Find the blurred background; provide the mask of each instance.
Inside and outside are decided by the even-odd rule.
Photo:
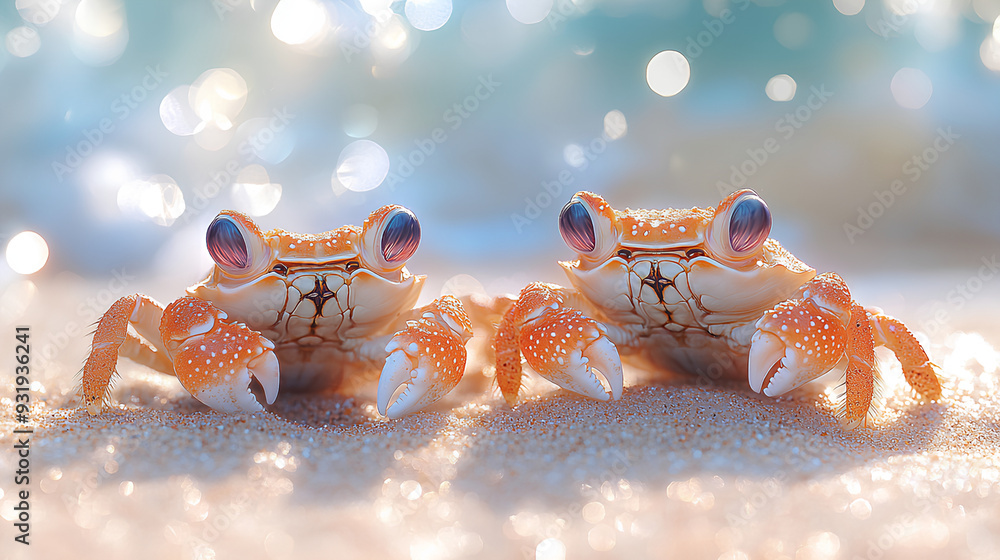
[[[1000,0],[649,0],[525,0],[453,2],[449,0],[195,0],[164,2],[105,0],[16,0],[0,6],[0,239],[7,250],[0,264],[0,326],[27,324],[35,328],[40,377],[67,391],[85,353],[87,327],[118,297],[141,290],[166,303],[203,276],[212,264],[204,245],[205,227],[222,208],[245,210],[263,227],[313,233],[361,221],[381,204],[403,203],[421,219],[423,238],[409,271],[429,276],[424,302],[448,291],[513,292],[532,280],[566,282],[554,261],[571,257],[555,226],[559,210],[577,189],[601,192],[616,208],[713,206],[730,191],[750,185],[769,202],[775,220],[772,235],[812,267],[843,273],[862,303],[880,305],[931,337],[957,329],[993,329],[989,309],[995,304],[1000,203]]]

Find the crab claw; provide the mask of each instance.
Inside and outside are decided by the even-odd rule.
[[[523,355],[530,366],[543,377],[565,389],[600,401],[617,400],[621,397],[623,388],[623,373],[619,354],[616,347],[604,333],[599,323],[574,309],[559,309],[544,314],[535,322],[527,324],[520,334],[520,344]],[[610,388],[610,392],[604,387],[594,370],[602,373]]]
[[[816,277],[801,288],[797,298],[782,302],[766,313],[757,323],[757,330],[752,339],[748,367],[748,377],[751,388],[768,396],[781,395],[819,377],[832,369],[843,358],[847,341],[847,330],[851,314],[851,301],[849,291],[838,275],[828,273]]]
[[[464,342],[472,336],[471,325],[459,301],[451,296],[445,296],[429,305],[420,320],[408,322],[405,329],[395,334],[385,349],[389,353],[380,376],[376,401],[379,413],[393,419],[398,418],[421,409],[437,401],[453,389],[461,379],[465,368],[467,355]],[[402,391],[393,403],[389,402],[402,386]]]
[[[164,319],[161,323],[161,335],[173,359],[175,374],[182,385],[198,400],[217,411],[226,412],[254,412],[264,409],[250,390],[251,376],[261,384],[267,404],[272,404],[278,392],[279,382],[279,367],[272,342],[240,323],[225,322],[226,314],[205,301],[189,297],[177,300],[164,311]]]

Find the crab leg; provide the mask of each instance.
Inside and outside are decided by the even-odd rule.
[[[507,310],[499,326],[495,341],[497,364],[496,376],[498,384],[508,404],[515,404],[520,390],[522,373],[521,353],[532,368],[548,380],[566,389],[597,400],[619,399],[622,393],[623,377],[619,354],[600,323],[567,306],[558,286],[534,282],[522,290],[516,303]],[[598,378],[595,369],[603,374],[611,389],[609,393]]]
[[[92,414],[100,414],[109,398],[109,391],[119,355],[124,356],[169,374],[176,375],[181,383],[194,397],[213,408],[223,411],[260,410],[261,406],[248,390],[251,373],[261,382],[269,404],[273,401],[278,385],[278,366],[269,341],[243,325],[225,321],[226,314],[205,301],[192,297],[180,298],[165,309],[153,299],[141,294],[122,297],[102,316],[95,332],[91,352],[83,368],[82,389],[85,407]],[[145,341],[127,333],[129,323],[133,325]]]
[[[932,363],[921,345],[903,323],[892,317],[884,314],[880,310],[872,309],[868,313],[877,346],[882,345],[892,350],[901,365],[904,376],[909,385],[915,389],[921,397],[933,401],[941,397],[941,385]]]
[[[380,376],[377,395],[377,406],[379,413],[391,418],[398,418],[427,406],[442,398],[458,384],[464,373],[467,356],[465,344],[472,335],[472,325],[460,301],[453,296],[445,295],[422,309],[420,319],[408,321],[406,328],[396,333],[385,348],[388,353]],[[402,391],[390,405],[392,398],[402,386]]]
[[[118,356],[123,358],[127,358],[135,362],[160,372],[173,375],[173,366],[165,351],[157,348],[151,343],[128,332],[126,339],[119,350]]]
[[[846,394],[838,412],[850,429],[859,426],[867,427],[876,414],[874,397],[880,385],[874,350],[875,342],[867,313],[860,305],[853,303],[851,309],[851,315],[846,352],[849,360],[845,376]]]
[[[770,396],[781,395],[829,371],[846,355],[848,361],[844,401],[838,410],[848,427],[868,426],[875,417],[880,380],[874,350],[876,346],[884,345],[894,352],[901,364],[908,383],[924,398],[931,400],[940,398],[941,388],[934,367],[923,348],[912,334],[901,322],[876,310],[867,311],[852,300],[846,285],[837,274],[827,273],[818,276],[803,286],[795,297],[779,304],[760,319],[751,346],[748,371],[751,388]]]
[[[91,351],[82,371],[82,390],[85,407],[92,414],[99,414],[110,399],[109,391],[113,376],[116,374],[116,365],[120,349],[128,338],[127,328],[129,323],[133,324],[140,333],[156,333],[163,311],[162,305],[146,295],[136,294],[121,298],[115,302],[101,318],[95,331]]]

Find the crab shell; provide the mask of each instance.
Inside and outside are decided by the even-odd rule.
[[[758,195],[747,189],[735,192],[714,208],[615,211],[599,194],[578,192],[566,206],[579,202],[593,223],[594,243],[591,252],[577,242],[579,260],[560,262],[574,287],[602,313],[605,322],[641,330],[648,336],[630,348],[619,343],[620,353],[641,353],[656,365],[703,374],[722,365],[730,375],[746,375],[746,368],[732,367],[739,357],[744,365],[757,320],[777,303],[786,299],[816,275],[816,271],[794,257],[764,231],[761,239],[745,241],[746,251],[731,244],[731,215],[739,202]]]
[[[249,246],[249,263],[241,270],[226,269],[216,254],[217,266],[204,281],[188,289],[188,294],[211,303],[228,314],[231,319],[245,324],[272,342],[281,365],[283,388],[295,390],[338,386],[347,371],[364,368],[352,364],[363,341],[384,331],[412,309],[418,298],[425,276],[409,274],[403,264],[416,248],[395,248],[402,258],[389,262],[382,251],[386,229],[394,217],[410,213],[404,207],[389,205],[376,210],[361,226],[346,226],[320,234],[299,234],[277,229],[264,233],[247,217],[237,212],[223,211],[218,219],[230,219]]]

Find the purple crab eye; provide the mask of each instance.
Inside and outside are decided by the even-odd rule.
[[[596,242],[595,231],[593,221],[583,202],[573,199],[562,208],[559,218],[559,230],[564,240],[568,246],[579,253],[590,253],[595,250]]]
[[[226,270],[237,271],[246,269],[250,264],[250,258],[247,245],[239,228],[228,216],[221,215],[215,218],[208,228],[206,238],[208,251],[217,264]]]
[[[730,243],[733,250],[739,253],[747,252],[759,246],[767,239],[772,223],[771,215],[765,202],[760,198],[751,194],[740,200],[732,211],[729,230]]]
[[[390,219],[383,230],[381,244],[381,251],[386,262],[395,263],[406,261],[415,253],[420,241],[420,226],[416,217],[407,209],[401,208]]]

